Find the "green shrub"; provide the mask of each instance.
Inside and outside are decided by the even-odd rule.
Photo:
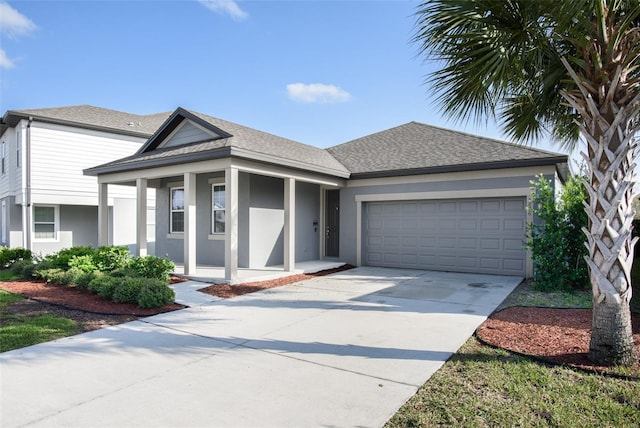
[[[63,249],[54,254],[47,255],[45,258],[52,266],[59,269],[68,270],[70,267],[70,261],[75,257],[88,256],[93,256],[95,250],[90,246],[79,246]]]
[[[115,277],[121,278],[126,277],[140,277],[140,275],[133,269],[129,266],[128,267],[116,269],[108,273],[110,276]]]
[[[87,287],[90,291],[100,296],[112,301],[115,290],[119,284],[123,280],[120,278],[115,278],[108,275],[99,275],[90,281]]]
[[[76,286],[80,289],[88,289],[88,286],[91,281],[98,276],[102,275],[102,273],[98,271],[94,271],[90,272],[83,272],[80,274],[75,278],[75,282]]]
[[[78,269],[84,272],[92,272],[98,269],[95,263],[94,264],[93,255],[86,255],[78,256],[74,256],[69,260],[68,264],[70,269]]]
[[[98,248],[93,256],[93,260],[96,267],[103,272],[109,272],[118,269],[124,268],[128,265],[132,258],[127,247],[119,246],[102,246]]]
[[[9,268],[15,263],[21,261],[28,260],[32,260],[32,252],[28,249],[17,247],[16,248],[0,247],[0,269],[4,269]]]
[[[529,226],[527,246],[531,250],[534,267],[535,288],[544,291],[583,289],[589,285],[589,278],[588,269],[584,256],[588,253],[584,244],[587,238],[581,229],[587,226],[587,216],[583,204],[587,195],[581,176],[573,176],[566,182],[559,201],[557,200],[550,182],[541,175],[533,182],[534,188],[532,195],[533,206],[531,211],[540,219],[540,223],[534,223]]]
[[[65,285],[76,285],[80,278],[88,273],[76,267],[72,267],[62,275],[60,279],[60,284]]]
[[[23,278],[31,278],[34,274],[36,267],[36,262],[32,259],[27,259],[23,260],[19,260],[13,263],[9,269],[12,273],[19,276]]]
[[[158,308],[173,303],[175,298],[175,293],[168,285],[161,280],[157,279],[146,279],[140,291],[137,302],[139,307],[144,308]]]
[[[62,269],[56,268],[48,268],[46,269],[39,269],[34,272],[35,276],[49,283],[57,284],[61,284],[63,283],[66,271]]]
[[[170,278],[170,274],[175,268],[175,264],[167,258],[160,258],[155,256],[147,255],[148,256],[134,258],[130,264],[131,269],[135,271],[137,274],[146,278],[156,278],[168,283]]]
[[[129,277],[119,278],[120,281],[115,289],[112,300],[117,303],[136,303],[141,290],[145,281],[144,278]]]

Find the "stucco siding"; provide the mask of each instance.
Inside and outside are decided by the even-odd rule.
[[[356,186],[343,188],[340,193],[340,226],[341,230],[340,243],[340,260],[352,264],[356,264],[358,251],[357,246],[357,217],[356,212],[357,208],[356,197],[362,197],[366,195],[389,195],[391,199],[400,194],[431,194],[438,195],[435,199],[457,199],[466,193],[475,197],[482,197],[485,191],[492,194],[498,189],[529,189],[531,186],[530,181],[535,177],[531,175],[519,175],[518,171],[514,169],[514,176],[497,178],[484,178],[474,179],[473,175],[467,178],[444,181],[433,180],[433,176],[428,178],[432,181],[421,183],[412,178],[413,182],[405,183],[384,184],[384,180],[379,180],[379,185]],[[365,236],[364,222],[361,222],[361,236]],[[555,176],[552,171],[546,178],[555,181]],[[379,200],[385,200],[384,196],[381,196]]]
[[[284,260],[284,183],[282,179],[255,175],[251,175],[251,184],[249,214],[250,230],[249,267],[254,268],[282,264]]]
[[[79,206],[61,205],[58,207],[59,219],[59,225],[58,236],[54,241],[34,239],[32,244],[34,253],[47,254],[58,251],[65,248],[90,245],[95,247],[98,245],[97,232],[97,207],[93,206]]]

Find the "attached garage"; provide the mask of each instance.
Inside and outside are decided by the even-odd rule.
[[[525,196],[505,198],[487,198],[367,202],[364,206],[363,264],[374,266],[408,268],[521,276],[525,275],[527,254],[525,248],[527,216]]]

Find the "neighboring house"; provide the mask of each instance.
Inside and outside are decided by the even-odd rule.
[[[138,248],[145,252],[147,215],[145,194],[153,188],[156,192],[156,253],[166,255],[185,266],[185,274],[196,274],[197,265],[224,266],[227,281],[237,282],[238,267],[257,268],[282,264],[287,272],[293,270],[296,262],[320,259],[337,259],[351,264],[531,276],[533,266],[524,246],[527,222],[531,221],[527,208],[532,178],[542,173],[553,182],[567,174],[567,156],[493,140],[413,122],[324,150],[194,112],[178,108],[135,155],[84,170],[87,175],[98,177],[101,218],[105,218],[111,184],[136,186]],[[100,243],[107,243],[109,225],[105,221],[99,225]]]
[[[171,114],[136,115],[85,105],[68,107],[7,111],[2,118],[0,132],[1,164],[0,187],[0,245],[29,248],[36,253],[45,254],[69,247],[83,245],[98,245],[98,199],[96,178],[83,175],[83,169],[135,153],[140,147],[167,118]],[[111,229],[109,240],[115,244],[131,245],[136,243],[135,224],[130,220],[135,214],[135,191],[127,187],[113,186],[108,204],[109,222],[117,222],[119,226]]]

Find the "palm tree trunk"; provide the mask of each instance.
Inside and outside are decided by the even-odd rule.
[[[592,137],[587,138],[591,156],[586,156],[590,171],[590,182],[587,186],[589,197],[589,203],[586,208],[589,216],[589,229],[585,231],[587,235],[588,262],[593,295],[593,316],[589,358],[594,362],[607,365],[632,365],[638,360],[633,341],[629,303],[632,297],[631,272],[635,240],[631,240],[631,234],[634,211],[632,206],[634,165],[633,160],[633,135],[625,131],[626,126],[618,126],[600,136],[597,141]],[[610,134],[625,137],[614,153],[608,149],[611,145],[602,141]],[[600,123],[606,123],[601,119]]]
[[[579,90],[573,93],[563,92],[563,96],[584,120],[579,125],[587,144],[587,154],[581,153],[589,168],[589,183],[585,183],[589,196],[589,203],[584,203],[589,219],[588,230],[584,228],[587,238],[588,253],[586,260],[589,267],[593,298],[593,314],[589,358],[596,363],[606,365],[633,365],[639,360],[634,346],[629,305],[632,295],[631,274],[636,238],[632,239],[634,175],[634,161],[637,145],[634,136],[638,126],[635,119],[640,109],[640,93],[622,109],[615,104],[620,74],[620,67],[615,74],[619,78],[609,82],[607,87],[600,86],[602,97],[597,104],[592,95],[566,60],[562,60]]]

